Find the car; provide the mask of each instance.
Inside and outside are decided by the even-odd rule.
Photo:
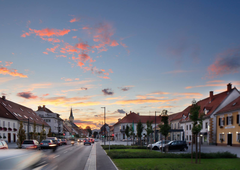
[[[24,140],[22,144],[22,148],[25,149],[40,149],[40,145],[38,141],[36,140]]]
[[[57,139],[58,146],[62,146],[62,140],[61,139]]]
[[[169,142],[169,143],[164,145],[163,149],[165,152],[168,147],[168,150],[175,150],[186,151],[188,148],[186,141],[173,141]]]
[[[0,140],[0,149],[8,149],[8,145],[7,144],[4,140]]]
[[[90,142],[93,143],[94,143],[95,140],[92,138],[90,138]]]
[[[41,149],[55,149],[57,147],[57,143],[56,145],[52,140],[48,139],[41,141],[40,145]]]
[[[67,144],[67,139],[60,139],[62,140],[62,144],[68,145]]]
[[[83,143],[84,141],[84,145],[88,144],[91,145],[91,143],[90,139],[86,138],[87,139],[84,139]]]
[[[54,141],[52,142],[58,145],[58,138],[56,137],[47,137],[46,139]]]
[[[95,138],[95,142],[98,142],[100,140],[96,139]]]
[[[159,141],[155,143],[147,145],[149,146],[147,146],[150,150],[151,148],[151,146],[153,150],[157,150],[160,149],[161,146],[165,144],[171,142],[168,140],[161,140],[163,141]]]
[[[80,139],[78,139],[77,142],[82,142],[82,140]]]

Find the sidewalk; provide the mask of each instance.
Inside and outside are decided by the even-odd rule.
[[[114,163],[112,161],[108,156],[101,146],[101,142],[99,142],[101,141],[97,142],[93,145],[96,145],[96,169],[99,170],[118,170]]]

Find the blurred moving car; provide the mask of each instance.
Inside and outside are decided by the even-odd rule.
[[[57,139],[58,146],[62,146],[62,140],[61,139]]]
[[[95,140],[92,138],[90,138],[90,142],[93,143],[94,143]]]
[[[58,144],[58,138],[56,137],[47,137],[46,139],[54,141],[52,142],[55,143],[57,146]]]
[[[167,144],[165,144],[165,146],[163,148],[164,152],[166,149],[171,150],[175,150],[186,151],[188,148],[186,141],[172,141]]]
[[[169,140],[161,140],[163,141],[159,141],[155,143],[151,144],[150,144],[147,146],[150,150],[152,146],[153,151],[154,150],[157,150],[161,148],[161,146],[170,142]]]
[[[62,140],[62,144],[68,145],[67,144],[67,139],[60,139]]]
[[[56,144],[51,140],[47,139],[42,141],[41,141],[40,145],[41,149],[53,149],[58,145]]]
[[[8,145],[7,144],[4,140],[0,140],[0,149],[8,149]]]
[[[88,144],[91,145],[91,143],[90,139],[86,138],[87,139],[84,139],[83,143],[84,141],[84,145]]]
[[[82,140],[80,139],[78,139],[77,142],[82,142]]]
[[[3,154],[0,154],[0,169],[3,170],[26,170],[33,169],[32,167],[40,162],[43,156],[44,156],[42,152],[38,150],[24,149],[5,149]]]
[[[40,145],[38,141],[36,140],[24,140],[22,144],[22,148],[25,149],[40,149]]]

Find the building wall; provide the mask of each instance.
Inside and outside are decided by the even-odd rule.
[[[238,114],[240,118],[240,110],[237,110],[239,111],[229,112],[224,114],[218,115],[216,116],[217,124],[217,144],[220,145],[227,145],[228,143],[228,137],[231,137],[227,134],[231,134],[232,138],[232,145],[235,146],[240,146],[240,143],[238,141],[240,138],[238,138],[238,134],[240,137],[240,127],[238,123],[237,125],[237,116]],[[233,118],[233,123],[227,125],[226,123],[228,115],[229,117],[232,116]],[[219,118],[225,118],[225,124],[222,126],[219,125]],[[223,141],[221,142],[220,138],[223,138]],[[240,120],[239,121],[240,123]]]
[[[214,112],[211,116],[212,119],[213,117],[212,121],[213,120],[212,132],[208,132],[213,134],[213,140],[212,142],[210,138],[209,141],[210,142],[217,143],[218,134],[217,133],[217,123],[216,119],[215,114],[216,113],[228,104],[234,100],[238,97],[240,96],[239,92],[235,89],[231,92],[231,93],[220,105]]]
[[[7,129],[8,130],[4,131],[3,128],[0,132],[0,136],[2,136],[2,138],[1,139],[6,141],[9,142],[14,142],[14,140],[16,143],[17,139],[18,127],[18,120],[16,120],[4,118],[1,117],[0,120],[0,127],[4,128],[5,126]],[[17,131],[14,131],[14,127],[15,129],[16,127]],[[13,130],[9,130],[8,128],[10,128]],[[14,138],[14,136],[15,137],[15,141]],[[3,137],[5,136],[6,138]]]

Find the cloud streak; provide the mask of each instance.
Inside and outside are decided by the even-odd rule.
[[[114,93],[114,92],[110,90],[112,89],[107,88],[108,89],[103,89],[102,91],[104,95],[113,95]]]
[[[30,92],[21,92],[17,94],[17,96],[27,99],[35,99],[39,97],[34,95]]]
[[[19,72],[15,69],[9,69],[5,67],[0,67],[0,74],[7,75],[16,76],[14,77],[28,78],[28,76],[21,73],[17,73]]]

